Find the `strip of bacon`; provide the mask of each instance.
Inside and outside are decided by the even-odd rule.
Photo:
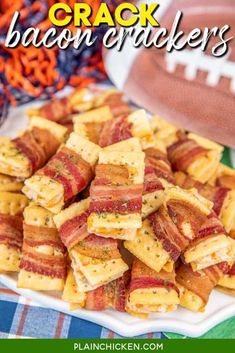
[[[229,190],[229,189],[222,187],[218,187],[220,188],[216,188],[216,191],[212,200],[214,203],[214,205],[213,209],[218,216],[219,216],[220,213],[226,197],[227,197]]]
[[[104,238],[97,236],[94,234],[89,234],[84,240],[77,243],[76,247],[76,251],[86,256],[94,258],[102,259],[106,260],[107,259],[113,259],[120,258],[121,256],[118,247],[118,241],[114,239],[108,238]]]
[[[180,233],[184,234],[184,231],[183,226],[185,223],[190,224],[191,229],[193,232],[193,238],[196,237],[200,228],[207,218],[205,214],[201,212],[198,208],[194,207],[190,204],[181,200],[176,200],[172,199],[167,201],[167,207],[169,215],[172,220],[178,229]]]
[[[142,197],[140,196],[139,198],[128,200],[112,200],[92,201],[90,203],[90,209],[89,207],[90,212],[101,213],[114,213],[123,214],[136,213],[140,213],[142,208]]]
[[[170,160],[173,170],[187,171],[187,169],[191,163],[192,163],[199,157],[205,156],[208,152],[209,151],[205,148],[197,144],[194,140],[190,139],[185,139],[176,142],[167,148],[169,162]]]
[[[101,311],[107,309],[109,306],[105,294],[105,290],[104,286],[102,286],[92,291],[87,292],[85,307],[86,309],[91,310]]]
[[[179,257],[182,251],[187,247],[189,243],[189,239],[185,238],[179,231],[177,227],[171,219],[164,207],[161,207],[158,211],[148,216],[148,220],[149,220],[152,228],[157,239],[161,240],[163,248],[167,251],[173,260],[176,261]]]
[[[95,172],[96,176],[94,182],[93,180],[93,185],[106,185],[113,184],[115,185],[130,184],[129,177],[129,173],[127,168],[123,166],[114,165],[108,164],[98,164],[95,169]]]
[[[131,124],[127,121],[127,117],[125,115],[114,119],[107,121],[104,125],[102,132],[100,136],[99,144],[102,148],[103,147],[128,139],[132,137],[131,130],[132,124]]]
[[[64,222],[61,226],[59,230],[59,232],[61,239],[65,246],[69,249],[76,245],[78,242],[84,240],[89,234],[87,230],[87,226],[86,224],[87,218],[89,214],[89,211],[87,211],[82,214]]]
[[[161,278],[140,277],[139,277],[131,280],[131,284],[130,286],[129,293],[137,289],[150,288],[161,287],[165,288],[169,288],[174,289],[179,295],[179,291],[175,284],[169,281],[161,279]]]
[[[232,190],[235,189],[235,174],[234,176],[232,175],[223,175],[219,177],[216,180],[216,185],[220,187],[224,187]]]
[[[86,309],[99,311],[104,310],[110,308],[116,309],[118,311],[125,312],[125,301],[127,288],[129,284],[130,277],[130,273],[128,270],[123,276],[111,282],[104,286],[102,286],[92,291],[87,292],[85,307]]]
[[[68,115],[72,113],[71,106],[69,102],[68,98],[64,97],[65,98],[55,98],[40,108],[39,111],[40,116],[46,118],[46,119],[61,123],[61,120],[68,116]]]
[[[59,141],[57,140],[55,136],[45,129],[40,129],[35,127],[31,130],[26,132],[19,137],[14,139],[13,141],[16,146],[28,159],[30,163],[31,171],[31,175],[45,164],[48,159],[55,153],[59,145]],[[47,142],[50,141],[50,143]]]
[[[8,246],[16,249],[19,250],[22,248],[23,238],[23,220],[21,216],[14,216],[2,214],[0,214],[0,244],[4,244]]]
[[[155,148],[149,148],[145,150],[145,179],[149,174],[153,174],[156,176],[155,177],[164,179],[169,182],[173,184],[175,184],[174,178],[172,173],[171,166],[167,158],[167,155]]]
[[[219,215],[223,205],[226,197],[229,191],[229,189],[225,187],[219,187],[217,186],[215,187],[208,184],[203,184],[182,172],[175,173],[175,174],[177,185],[178,185],[183,188],[186,189],[196,188],[201,195],[214,203],[213,209],[217,215]]]
[[[66,253],[66,249],[62,243],[59,237],[58,232],[56,228],[40,227],[24,223],[23,227],[24,229],[24,244],[28,245],[31,247],[36,247],[45,245],[52,246],[53,248],[58,250],[65,254]]]
[[[47,164],[45,167],[40,170],[40,174],[47,176],[57,181],[63,185],[64,189],[64,200],[65,202],[70,199],[81,191],[87,186],[91,179],[93,175],[93,173],[90,165],[77,154],[71,150],[65,147],[63,147]]]
[[[234,276],[235,274],[235,262],[232,267],[228,270],[227,274],[231,276]]]
[[[190,265],[181,264],[177,269],[176,274],[176,282],[197,295],[207,304],[209,297],[212,290],[216,285],[221,277],[222,277],[224,273],[221,269],[219,265],[214,265],[204,270],[197,272],[193,272]],[[222,266],[224,266],[224,262]]]

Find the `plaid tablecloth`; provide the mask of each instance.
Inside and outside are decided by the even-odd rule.
[[[40,306],[36,303],[21,296],[20,296],[4,286],[0,282],[0,338],[122,338],[122,337],[107,329],[87,321],[46,308]],[[206,334],[201,338],[235,338],[235,318],[232,318],[219,325]],[[168,333],[152,333],[141,336],[137,338],[185,338],[184,336]]]

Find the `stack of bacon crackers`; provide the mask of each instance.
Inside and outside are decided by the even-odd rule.
[[[149,119],[144,109],[134,110],[120,93],[112,89],[95,94],[87,89],[82,89],[62,99],[56,99],[38,109],[30,110],[28,127],[15,138],[0,137],[0,273],[18,272],[18,287],[42,291],[61,291],[61,298],[70,304],[71,310],[82,308],[93,310],[115,309],[145,318],[152,313],[175,311],[179,305],[196,312],[204,311],[214,287],[230,295],[235,295],[235,171],[220,163],[223,147],[216,143],[178,128],[155,116]]]

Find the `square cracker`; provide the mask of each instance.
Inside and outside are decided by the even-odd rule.
[[[128,266],[121,258],[108,260],[97,259],[86,256],[81,254],[77,251],[76,246],[71,250],[70,254],[74,269],[78,268],[83,274],[91,286],[99,287],[116,279],[122,276],[123,273],[128,270]]]
[[[0,244],[0,272],[12,272],[19,271],[19,267],[21,255],[21,253],[20,251],[13,248],[9,247],[5,244]]]
[[[58,278],[53,278],[43,275],[36,273],[30,272],[23,269],[21,269],[19,273],[17,285],[18,288],[25,288],[33,290],[48,291],[62,291],[64,288],[64,279]]]
[[[90,110],[86,112],[76,115],[73,117],[73,121],[75,125],[75,129],[77,123],[100,123],[105,122],[112,119],[113,118],[112,113],[109,107],[110,106],[102,106],[102,107],[95,109]]]
[[[21,214],[26,206],[28,205],[28,200],[26,196],[18,193],[4,192],[0,192],[0,213],[14,215]]]
[[[101,147],[86,139],[78,134],[74,132],[72,132],[69,137],[69,138],[66,143],[66,147],[72,150],[77,153],[86,161],[92,166],[94,166],[98,159],[99,152],[102,150]]]
[[[68,134],[68,129],[64,126],[50,120],[35,116],[33,116],[29,121],[29,128],[31,129],[34,127],[36,127],[47,130],[53,134],[61,143],[65,140]]]
[[[68,220],[80,215],[87,211],[89,207],[90,199],[91,198],[88,198],[72,204],[67,208],[63,210],[56,215],[54,217],[54,221],[56,225],[57,229],[59,229],[62,225],[64,223]]]
[[[159,209],[159,207],[163,204],[164,198],[164,191],[162,190],[156,190],[156,191],[149,193],[143,195],[142,200],[142,216],[143,220],[145,218],[152,213]]]
[[[12,176],[25,178],[29,176],[30,172],[30,163],[27,157],[18,150],[13,141],[12,142],[10,138],[0,136],[0,173],[6,174]]]
[[[123,152],[127,151],[134,152],[141,152],[142,150],[141,146],[140,141],[138,138],[134,137],[108,146],[107,146],[103,148],[103,151],[116,152],[114,151]]]
[[[149,148],[154,146],[154,139],[153,132],[151,128],[150,123],[147,117],[146,112],[144,109],[139,109],[130,114],[127,119],[130,124],[131,122],[131,129],[132,135],[133,137],[137,137],[140,139],[143,149]]]
[[[84,306],[86,297],[85,292],[79,291],[77,284],[74,277],[72,269],[70,268],[68,272],[68,274],[66,280],[62,297],[63,300],[67,302],[77,304],[77,307],[81,307],[80,308]]]
[[[110,151],[104,150],[99,153],[99,164],[106,164],[121,165],[127,167],[128,170],[130,175],[130,179],[132,180],[133,184],[142,184],[144,180],[144,172],[145,162],[144,164],[145,154],[142,152],[129,152]]]
[[[64,204],[64,188],[60,183],[53,179],[43,175],[39,175],[35,174],[30,178],[25,181],[25,185],[22,190],[26,196],[37,204],[45,208],[54,213],[58,213],[62,208]]]
[[[170,261],[170,257],[167,251],[166,252],[162,246],[162,243],[156,239],[148,220],[146,219],[143,223],[142,228],[138,229],[135,237],[133,240],[124,242],[124,247],[128,250],[146,265],[157,272],[161,271],[162,268]]]
[[[24,211],[24,221],[26,224],[35,226],[39,227],[56,228],[53,218],[54,214],[52,213],[48,210],[37,205],[33,203],[31,203],[26,207]]]

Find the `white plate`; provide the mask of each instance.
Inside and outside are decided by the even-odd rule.
[[[10,275],[0,275],[0,281],[12,290],[27,298],[39,303],[43,306],[63,312],[95,323],[105,327],[123,336],[130,337],[151,332],[167,331],[181,334],[193,337],[201,336],[216,325],[229,318],[235,315],[235,300],[234,298],[214,290],[211,296],[207,307],[205,313],[193,313],[182,308],[174,312],[165,314],[152,315],[149,319],[145,320],[139,319],[128,314],[111,310],[107,310],[102,312],[90,311],[82,309],[71,312],[67,303],[63,302],[60,298],[59,293],[51,292],[39,292],[17,288],[17,274]],[[9,118],[0,131],[0,135],[15,136],[17,131],[26,127],[27,121],[24,111],[30,107],[40,105],[41,103],[32,103],[11,110]]]

